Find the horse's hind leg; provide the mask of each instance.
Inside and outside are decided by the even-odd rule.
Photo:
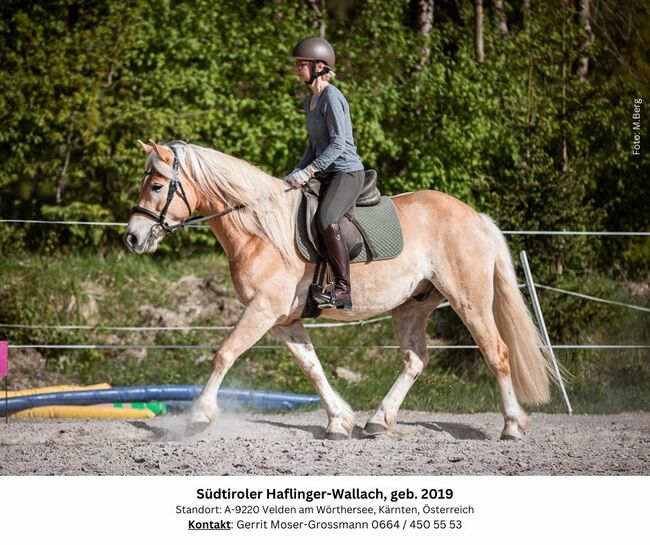
[[[309,337],[308,333],[300,321],[297,321],[285,326],[277,326],[272,330],[286,345],[293,357],[307,377],[314,385],[320,395],[322,403],[328,415],[327,437],[334,440],[347,439],[351,434],[355,424],[355,417],[351,408],[333,389],[325,376],[320,362]]]
[[[393,328],[400,344],[402,364],[400,374],[374,414],[369,419],[363,431],[369,435],[376,435],[387,431],[395,425],[399,409],[408,392],[428,362],[429,352],[427,347],[426,326],[427,320],[432,311],[443,301],[443,297],[435,291],[427,295],[425,300],[421,301],[410,299],[392,311]]]
[[[492,277],[485,272],[485,278],[479,276],[482,272],[465,277],[462,289],[452,290],[446,294],[450,304],[465,324],[482,353],[490,370],[496,378],[500,396],[505,425],[501,436],[502,439],[520,439],[528,424],[528,418],[517,400],[511,378],[510,371],[508,348],[499,334],[492,309],[493,295]]]

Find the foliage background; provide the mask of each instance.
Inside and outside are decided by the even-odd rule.
[[[510,33],[503,37],[497,29],[494,5],[485,0],[485,62],[477,63],[473,46],[474,7],[469,0],[436,0],[433,27],[427,37],[417,31],[417,1],[411,0],[212,0],[148,2],[144,0],[5,2],[0,7],[0,218],[126,221],[136,197],[144,160],[136,139],[185,140],[241,157],[278,176],[290,170],[300,157],[307,139],[301,109],[306,91],[293,74],[290,50],[300,38],[323,30],[338,52],[336,82],[351,105],[357,145],[366,167],[379,170],[381,190],[388,195],[429,187],[450,193],[491,215],[503,229],[650,231],[647,93],[650,82],[650,7],[641,0],[591,0],[594,40],[588,50],[589,74],[583,83],[574,75],[581,30],[576,21],[573,1],[531,1],[528,14],[520,1],[504,1]],[[51,308],[33,295],[66,286],[65,274],[56,286],[45,280],[47,267],[33,253],[50,256],[54,263],[72,263],[64,256],[90,250],[103,259],[122,254],[118,229],[0,225],[0,256],[4,258],[2,323],[46,322]],[[649,238],[543,237],[509,237],[514,252],[526,248],[538,281],[621,298],[621,285],[648,286]],[[544,304],[554,339],[573,342],[601,336],[607,341],[638,331],[632,343],[648,336],[647,320],[630,323],[616,313],[553,297]],[[214,251],[215,240],[197,229],[167,241],[153,261]],[[432,334],[463,342],[467,334],[455,318],[449,316],[432,327]],[[632,155],[633,99],[642,98],[641,156]],[[568,365],[576,376],[585,376],[594,356],[569,356]],[[624,361],[623,369],[647,369],[647,361],[637,352]],[[468,367],[467,356],[451,357],[448,369],[462,374]],[[68,366],[74,370],[86,364],[82,354]],[[69,285],[81,290],[81,274],[69,279]],[[127,383],[143,377],[124,375]]]
[[[470,1],[436,1],[432,31],[425,39],[415,28],[417,1],[401,0],[308,2],[303,0],[152,2],[142,0],[21,2],[8,0],[1,6],[0,47],[3,59],[0,69],[0,213],[3,217],[125,221],[135,197],[143,160],[136,139],[186,140],[242,157],[279,176],[296,164],[307,138],[300,110],[306,90],[292,74],[290,52],[297,40],[322,29],[338,50],[337,82],[351,104],[357,143],[366,166],[379,170],[382,190],[389,194],[431,187],[453,194],[493,216],[503,229],[648,230],[648,154],[631,155],[633,98],[642,98],[650,80],[648,33],[650,18],[648,4],[613,0],[592,2],[594,41],[589,50],[590,73],[583,84],[571,72],[580,33],[571,1],[531,2],[531,13],[525,18],[521,2],[506,2],[510,34],[503,38],[495,28],[492,6],[486,1],[485,63],[476,63],[473,46],[473,7]],[[562,269],[615,268],[637,276],[647,273],[648,244],[635,239],[602,243],[561,238],[524,240],[538,268],[562,263]],[[60,240],[75,246],[99,242],[59,231]],[[567,134],[568,164],[562,165],[563,134]],[[630,13],[626,30],[619,29],[621,13]],[[421,62],[421,47],[431,50],[427,63]],[[641,138],[648,142],[644,112]]]

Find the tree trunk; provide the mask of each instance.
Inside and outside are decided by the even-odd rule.
[[[562,129],[562,173],[567,174],[569,162],[566,129],[566,125],[567,83],[567,59],[566,36],[566,9],[563,10],[562,27],[562,46],[563,50],[562,65],[562,117],[561,121]],[[564,4],[566,5],[567,0],[563,0]]]
[[[319,33],[321,38],[325,38],[326,28],[325,16],[326,12],[325,0],[307,0],[309,5],[316,15],[318,19],[319,29]]]
[[[430,49],[428,45],[429,37],[433,26],[434,16],[434,8],[435,0],[417,0],[417,8],[416,31],[418,35],[422,37],[423,41],[423,45],[421,49],[420,59],[416,66],[416,69],[421,70],[428,64],[430,56]]]
[[[56,199],[56,204],[61,204],[63,198],[63,194],[69,182],[68,171],[71,153],[72,133],[69,133],[65,145],[62,146],[61,153],[64,157],[64,162],[57,182]]]
[[[499,30],[503,36],[509,35],[509,31],[507,23],[506,14],[505,15],[503,0],[493,0],[493,5],[495,13],[496,25]]]
[[[417,0],[417,33],[423,36],[428,36],[432,28],[434,19],[434,8],[435,0]]]
[[[483,30],[483,4],[482,0],[475,0],[475,47],[477,62],[480,64],[484,62],[484,53]]]
[[[582,31],[579,43],[579,56],[576,62],[575,72],[578,77],[579,82],[585,82],[588,74],[589,66],[589,61],[588,50],[594,38],[590,22],[590,4],[589,0],[576,0],[575,4],[577,21]]]
[[[523,25],[525,30],[528,30],[531,8],[531,4],[530,0],[523,0],[522,6],[523,18]]]

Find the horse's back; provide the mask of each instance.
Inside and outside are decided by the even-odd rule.
[[[391,197],[397,208],[404,231],[410,228],[415,230],[422,229],[428,229],[445,230],[461,226],[466,229],[476,228],[484,233],[487,225],[478,212],[473,208],[459,199],[449,194],[435,190],[421,190],[416,192],[404,193]]]

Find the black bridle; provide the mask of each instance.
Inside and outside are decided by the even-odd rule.
[[[132,214],[142,214],[152,219],[156,222],[151,228],[149,238],[157,238],[162,229],[167,235],[171,233],[175,230],[186,226],[229,214],[245,207],[245,204],[240,204],[223,211],[207,215],[184,220],[174,225],[170,225],[165,221],[167,213],[174,196],[177,192],[186,205],[189,211],[188,218],[192,215],[192,210],[179,177],[179,163],[177,153],[174,146],[170,146],[174,156],[172,167],[172,177],[169,183],[169,187],[165,204],[162,210],[159,214],[140,206],[134,206],[130,209]],[[154,169],[147,169],[144,174],[144,178],[154,173]]]

